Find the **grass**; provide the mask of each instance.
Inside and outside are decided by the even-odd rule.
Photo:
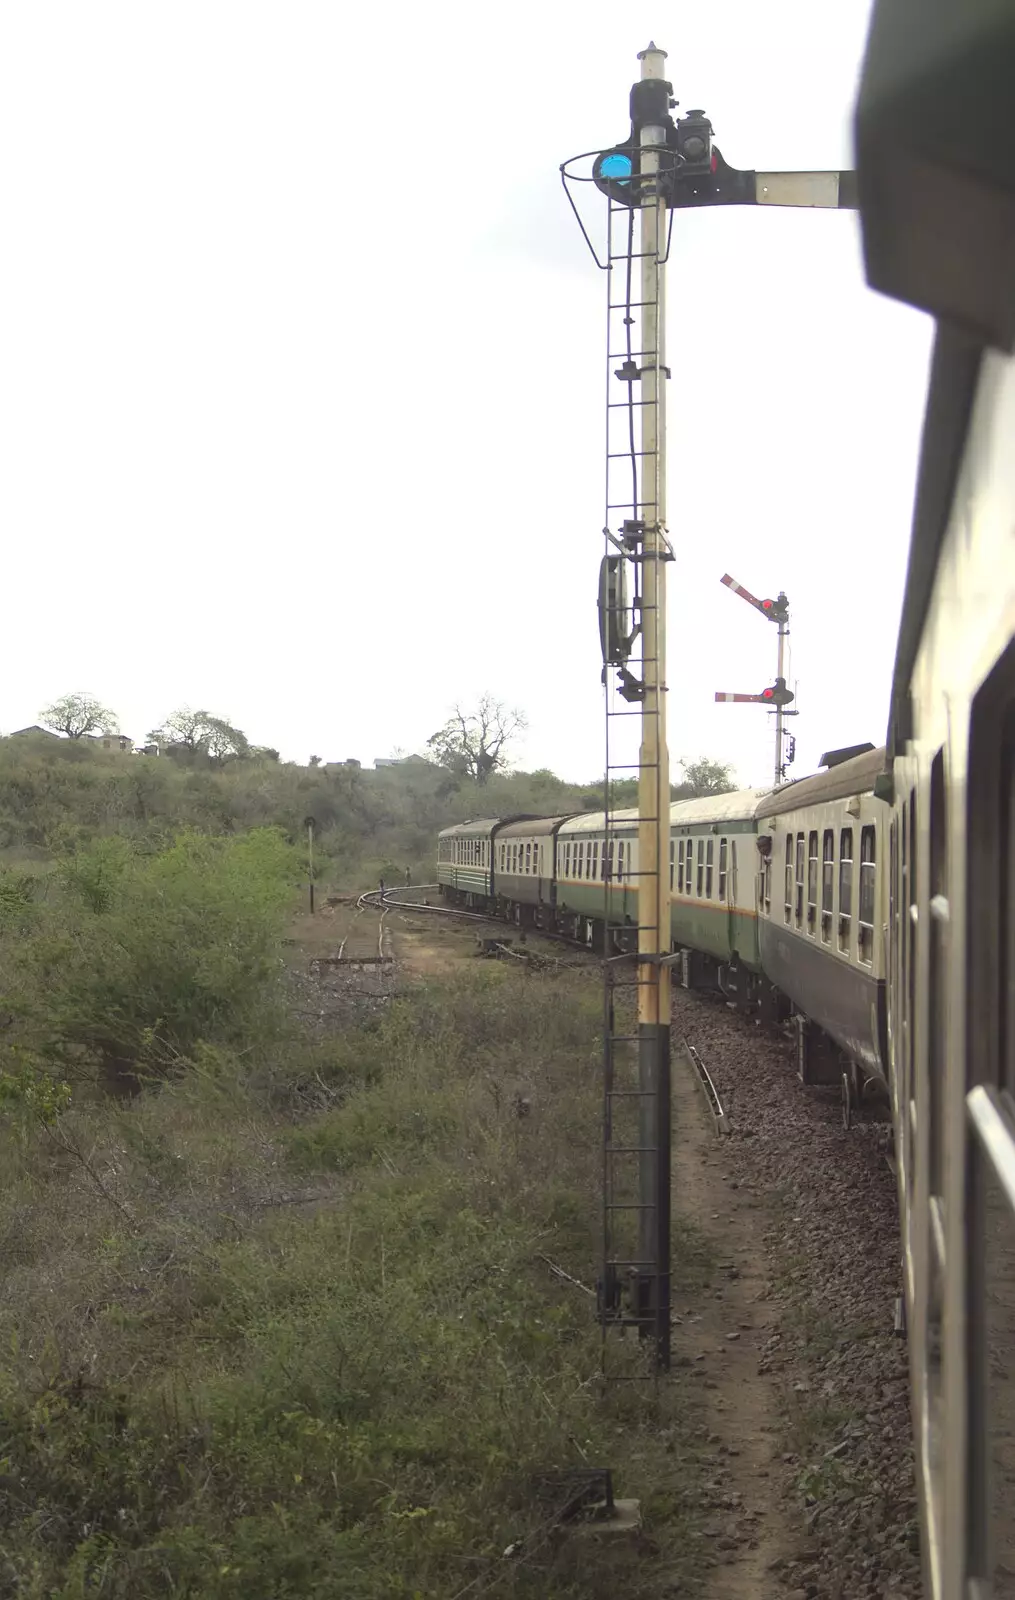
[[[0,1595],[34,1600],[333,1597],[363,1600],[596,1597],[691,1593],[703,1559],[691,1501],[704,1434],[690,1375],[600,1392],[598,1336],[591,1297],[551,1276],[541,1256],[592,1284],[598,1247],[599,991],[577,975],[533,975],[487,967],[399,999],[379,1022],[326,1041],[295,1038],[259,1051],[203,1048],[192,1071],[127,1106],[79,1100],[44,1124],[0,1123]],[[538,1482],[545,1472],[610,1465],[618,1494],[642,1497],[651,1521],[636,1560],[628,1542],[600,1543],[559,1527]],[[705,1269],[699,1241],[678,1228],[677,1277],[690,1287]],[[634,1369],[641,1353],[625,1346],[620,1355]]]

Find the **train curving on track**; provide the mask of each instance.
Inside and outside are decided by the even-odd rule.
[[[671,806],[669,860],[671,950],[683,988],[717,988],[745,1014],[772,1020],[791,1018],[797,1030],[799,1070],[805,1082],[841,1080],[846,1118],[867,1085],[887,1084],[886,943],[889,806],[873,792],[883,776],[885,751],[867,747],[827,755],[827,771],[774,792],[744,791],[679,802]],[[484,819],[444,829],[438,840],[438,882],[446,902],[568,938],[607,953],[636,949],[640,874],[636,811],[535,818]]]
[[[673,805],[670,840],[671,937],[681,983],[718,986],[745,1011],[794,1018],[802,1075],[842,1071],[847,1111],[867,1084],[888,1091],[894,1123],[926,1594],[936,1600],[1015,1598],[1015,357],[1015,95],[1015,10],[994,0],[876,0],[856,116],[858,188],[867,276],[873,287],[932,314],[937,322],[886,745],[827,758],[824,772],[769,794],[750,792]],[[448,900],[610,947],[636,922],[637,834],[634,817],[612,818],[609,836],[602,816],[488,819],[442,832],[438,876]]]

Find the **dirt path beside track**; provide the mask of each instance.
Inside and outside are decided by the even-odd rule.
[[[781,1501],[774,1464],[779,1448],[779,1396],[772,1379],[758,1369],[772,1326],[764,1235],[770,1220],[763,1200],[743,1190],[731,1171],[725,1144],[717,1138],[691,1065],[676,1046],[673,1067],[673,1112],[674,1212],[680,1221],[694,1226],[706,1240],[715,1263],[711,1281],[690,1301],[674,1288],[674,1350],[676,1363],[697,1369],[704,1392],[713,1470],[705,1488],[710,1517],[705,1529],[717,1559],[704,1590],[707,1600],[762,1600],[783,1592],[773,1570],[793,1548],[795,1529]]]

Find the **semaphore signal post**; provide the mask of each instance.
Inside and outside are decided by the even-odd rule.
[[[787,596],[781,591],[775,599],[759,599],[728,574],[724,574],[720,581],[778,627],[777,665],[775,682],[757,694],[720,692],[715,692],[715,701],[723,703],[757,703],[775,711],[775,739],[774,788],[779,788],[785,781],[785,771],[795,755],[795,739],[791,739],[789,752],[785,747],[785,717],[798,715],[785,709],[794,698],[794,693],[788,690],[785,677],[785,647],[789,632],[789,604]]]
[[[700,108],[676,117],[672,85],[664,76],[666,53],[652,43],[640,54],[641,74],[630,94],[630,133],[620,143],[564,162],[560,170],[569,202],[597,265],[607,275],[607,319],[605,552],[600,567],[599,616],[606,698],[606,766],[603,826],[604,1088],[603,1152],[603,1253],[598,1302],[604,1333],[611,1326],[634,1329],[653,1341],[656,1372],[670,1364],[670,965],[670,793],[667,739],[666,568],[673,555],[666,523],[666,268],[674,214],[683,208],[733,204],[856,209],[855,176],[852,172],[761,173],[730,167],[713,141],[712,123]],[[597,250],[571,190],[589,183],[606,199],[605,250]],[[638,821],[614,809],[617,775],[638,771]],[[640,718],[638,762],[615,759],[629,718]],[[781,719],[787,700],[780,657],[776,686],[753,699],[774,704]],[[637,1029],[627,1018],[636,997]]]

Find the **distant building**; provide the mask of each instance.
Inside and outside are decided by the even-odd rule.
[[[38,735],[44,735],[51,738],[58,738],[59,736],[48,729],[36,724],[12,732],[8,737],[16,737]]]
[[[88,740],[98,747],[112,752],[128,754],[133,752],[133,740],[127,736],[116,733],[105,733],[96,735],[87,735]]]

